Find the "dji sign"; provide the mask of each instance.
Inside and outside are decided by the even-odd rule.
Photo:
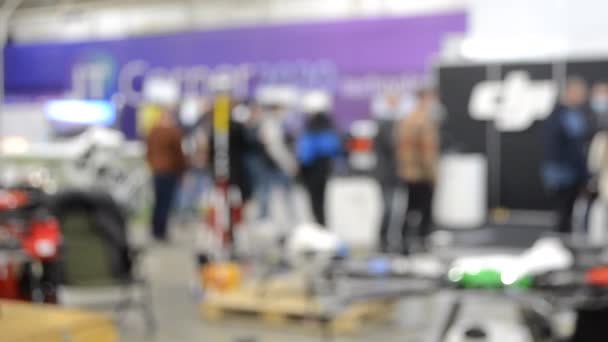
[[[498,131],[511,132],[523,131],[531,127],[534,121],[546,119],[550,114],[558,95],[558,88],[552,80],[532,81],[526,71],[515,71],[508,74],[503,81],[485,81],[478,84],[473,89],[469,102],[469,111],[472,118],[478,120],[493,120]]]

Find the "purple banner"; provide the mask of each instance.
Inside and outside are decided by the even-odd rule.
[[[108,98],[117,92],[124,95],[130,107],[134,108],[142,101],[141,88],[148,77],[169,77],[178,81],[184,94],[203,94],[207,92],[207,80],[215,73],[230,73],[237,81],[237,93],[245,97],[258,84],[292,84],[302,89],[325,88],[336,96],[335,120],[343,127],[354,120],[368,116],[370,96],[387,88],[406,90],[412,88],[418,79],[427,73],[431,58],[438,52],[440,44],[447,32],[465,32],[466,14],[458,13],[428,16],[244,28],[185,33],[111,41],[62,44],[11,45],[5,50],[6,84],[7,99],[31,98],[40,95],[65,96],[88,98]],[[130,137],[134,134],[134,119],[131,114],[126,120],[124,129]]]

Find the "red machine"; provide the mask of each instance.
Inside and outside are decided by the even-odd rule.
[[[35,189],[11,189],[7,190],[0,190],[0,298],[21,299],[43,302],[54,302],[57,279],[55,267],[59,252],[61,241],[61,235],[58,223],[48,212],[45,207],[42,193]]]

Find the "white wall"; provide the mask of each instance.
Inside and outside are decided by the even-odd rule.
[[[475,59],[484,60],[538,59],[572,56],[583,56],[606,55],[608,51],[608,19],[608,1],[601,0],[469,0],[469,31],[463,43],[462,51],[465,56]]]
[[[95,5],[66,5],[34,9],[23,9],[16,14],[10,26],[13,40],[19,42],[48,41],[64,41],[118,38],[129,36],[184,30],[310,21],[320,20],[412,15],[443,12],[465,8],[466,0],[432,0],[416,1],[394,0],[230,0],[176,1],[166,2],[149,0],[144,2],[108,1]]]
[[[21,42],[108,39],[175,31],[325,20],[414,15],[466,9],[469,13],[469,32],[463,41],[458,37],[448,41],[449,56],[459,55],[479,60],[497,60],[542,59],[551,57],[608,55],[608,19],[608,0],[426,0],[422,1],[404,0],[209,0],[201,1],[193,0],[171,1],[149,0],[143,1],[107,0],[93,4],[64,4],[60,6],[19,10],[10,25],[13,41]]]
[[[4,104],[2,107],[2,115],[0,115],[0,137],[21,137],[31,142],[40,142],[47,141],[51,134],[49,125],[44,115],[44,109],[42,104],[38,103],[21,103],[17,104]]]

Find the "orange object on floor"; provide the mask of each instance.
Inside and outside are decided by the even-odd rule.
[[[240,265],[233,263],[210,263],[203,266],[201,270],[202,280],[202,284],[205,289],[210,289],[224,291],[232,290],[241,286],[242,270]]]

